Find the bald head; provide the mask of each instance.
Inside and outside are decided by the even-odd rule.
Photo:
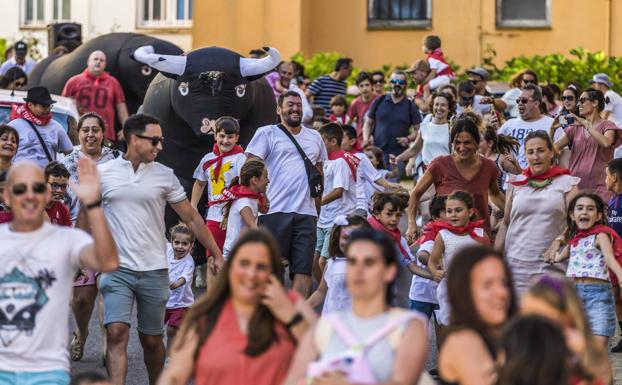
[[[104,71],[106,67],[106,57],[105,53],[99,50],[91,52],[87,61],[87,68],[89,72],[93,75],[97,76],[101,75]]]
[[[28,160],[24,160],[16,163],[11,166],[7,174],[6,182],[8,187],[15,182],[15,180],[21,181],[25,180],[29,182],[36,181],[40,181],[45,182],[43,169],[36,163]]]

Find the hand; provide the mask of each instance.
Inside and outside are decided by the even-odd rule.
[[[480,99],[480,104],[493,104],[494,102],[494,98],[486,96]]]
[[[261,301],[263,305],[267,306],[275,317],[282,323],[286,324],[293,318],[296,313],[296,307],[289,299],[283,286],[273,273],[268,279]]]
[[[327,371],[320,376],[313,379],[311,383],[313,385],[348,385],[352,384],[347,380],[344,373],[340,371]]]
[[[121,131],[118,131],[117,135],[117,139],[118,141],[122,141],[125,140],[123,130],[119,130]]]
[[[440,269],[436,271],[434,275],[434,279],[436,282],[440,282],[444,277],[445,275],[445,271],[442,269]]]
[[[410,143],[408,137],[397,137],[396,140],[398,144],[404,147],[408,147]]]
[[[210,270],[213,275],[216,275],[221,270],[223,265],[224,265],[224,260],[222,257],[218,258],[218,259],[210,255],[207,259],[207,266]]]
[[[395,191],[407,191],[407,189],[405,187],[398,183],[390,183],[389,186],[390,190]]]
[[[499,121],[497,116],[496,113],[489,113],[491,114],[486,114],[484,118],[485,124],[494,127],[495,129],[499,128]]]
[[[407,240],[409,244],[415,241],[418,237],[419,231],[418,227],[415,222],[415,224],[409,224],[406,233]]]
[[[389,163],[392,165],[397,165],[398,161],[396,156],[393,154],[389,154]]]
[[[546,250],[541,256],[543,259],[545,263],[547,263],[551,264],[555,263],[555,252],[554,252],[550,250]]]
[[[99,176],[96,163],[87,157],[82,157],[78,162],[78,184],[70,180],[69,181],[70,186],[83,205],[88,205],[96,202],[101,199],[99,179]]]

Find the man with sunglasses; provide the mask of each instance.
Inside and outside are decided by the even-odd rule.
[[[400,155],[410,143],[415,140],[421,119],[419,110],[416,105],[405,96],[405,92],[407,85],[407,74],[399,69],[392,73],[390,80],[391,90],[389,94],[379,97],[374,101],[365,120],[363,135],[364,146],[371,144],[382,149],[385,157],[385,163],[389,164],[389,155]],[[405,162],[399,162],[400,175],[396,176],[391,182],[398,182],[405,167]]]
[[[123,129],[127,147],[126,154],[100,165],[103,208],[118,246],[120,263],[118,271],[100,276],[99,287],[104,299],[104,324],[107,330],[107,345],[106,360],[111,378],[116,385],[125,384],[127,369],[127,348],[133,303],[137,303],[137,328],[144,353],[144,359],[151,384],[155,383],[163,367],[165,356],[165,348],[162,340],[165,306],[169,296],[169,280],[167,268],[165,228],[165,209],[167,202],[185,224],[192,230],[196,237],[216,259],[214,265],[218,270],[224,263],[222,255],[199,213],[191,205],[181,184],[171,169],[155,161],[164,143],[159,119],[148,115],[139,114],[128,117]]]
[[[43,170],[34,162],[23,161],[12,166],[9,172],[4,193],[4,199],[12,209],[13,222],[0,225],[0,279],[2,291],[0,298],[0,384],[69,384],[69,356],[67,350],[68,330],[61,320],[67,320],[69,315],[69,304],[74,277],[79,267],[105,272],[116,270],[119,262],[116,246],[102,209],[98,174],[96,164],[89,159],[83,158],[78,165],[79,184],[72,187],[82,203],[92,230],[92,236],[78,229],[53,225],[46,220],[44,210],[51,197],[51,191],[45,182]]]
[[[525,137],[530,133],[534,131],[544,131],[548,133],[553,123],[554,119],[546,115],[542,114],[540,106],[543,101],[542,93],[538,86],[531,84],[526,84],[522,89],[520,95],[516,100],[518,107],[519,117],[507,120],[498,131],[498,134],[510,136],[518,140],[520,145],[517,158],[520,166],[523,170],[528,166],[525,154],[524,143]]]
[[[482,117],[487,114],[492,113],[493,110],[491,106],[493,99],[489,97],[482,96],[476,93],[476,90],[472,82],[468,80],[463,80],[458,85],[458,99],[456,105],[456,113],[460,114],[466,110],[470,110]]]
[[[485,98],[489,98],[493,100],[485,99],[484,101],[492,102],[492,103],[497,110],[502,111],[507,107],[506,103],[502,100],[498,98],[494,98],[492,94],[486,88],[488,79],[490,81],[490,75],[488,71],[481,67],[475,67],[466,71],[469,80],[472,84],[475,89],[475,93]]]

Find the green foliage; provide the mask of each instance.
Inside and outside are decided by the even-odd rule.
[[[516,74],[526,69],[530,69],[536,72],[541,83],[554,83],[562,87],[571,82],[578,82],[584,87],[589,86],[589,81],[595,73],[604,73],[608,74],[613,84],[613,89],[618,92],[622,92],[622,57],[608,56],[602,51],[596,52],[590,52],[582,48],[571,49],[568,56],[557,53],[545,55],[536,55],[528,57],[523,55],[508,60],[503,68],[499,68],[493,63],[497,53],[492,47],[488,47],[482,64],[490,73],[494,80],[508,81]]]
[[[0,38],[0,58],[4,58],[4,55],[8,44],[5,38]]]

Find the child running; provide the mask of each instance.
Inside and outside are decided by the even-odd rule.
[[[346,260],[344,252],[345,247],[350,238],[351,233],[356,230],[370,228],[369,224],[363,217],[356,215],[347,216],[342,215],[335,218],[334,225],[331,231],[330,240],[328,249],[329,257],[325,266],[321,282],[317,289],[308,299],[307,303],[311,308],[315,308],[323,303],[322,311],[322,315],[326,314],[333,311],[349,309],[351,305],[351,296],[347,289],[345,277],[346,271]]]
[[[562,250],[554,254],[545,255],[545,259],[551,263],[558,263],[570,257],[566,276],[574,280],[579,297],[583,303],[593,333],[600,344],[606,349],[608,345],[609,338],[614,335],[616,320],[613,295],[611,288],[609,268],[616,275],[619,283],[622,276],[622,268],[616,259],[622,256],[622,238],[612,229],[606,225],[607,221],[604,202],[598,195],[587,192],[581,192],[569,202],[567,213],[567,227],[565,232],[554,240],[550,250],[559,250],[560,246],[564,246]]]
[[[387,233],[394,241],[400,251],[399,260],[402,265],[409,265],[416,260],[411,253],[406,240],[402,235],[399,229],[400,220],[408,204],[409,194],[396,192],[390,193],[386,192],[373,194],[372,215],[368,217],[368,222],[373,229]]]
[[[221,225],[226,231],[226,236],[223,251],[223,257],[227,259],[236,241],[242,232],[248,228],[253,228],[257,226],[257,218],[261,207],[266,205],[266,200],[265,193],[269,182],[266,165],[263,161],[256,159],[249,159],[244,164],[241,169],[239,177],[234,177],[229,188],[222,191],[220,199],[210,202],[210,205],[224,204],[223,211],[223,220]]]
[[[176,334],[188,309],[194,302],[194,298],[191,286],[193,278],[195,264],[191,254],[195,241],[195,237],[191,230],[183,223],[180,223],[170,229],[169,233],[171,242],[167,244],[167,252],[169,280],[169,298],[166,305],[165,318],[165,322],[167,325],[167,352],[169,352]]]
[[[437,314],[439,323],[444,326],[449,325],[449,318],[450,310],[445,273],[449,267],[453,258],[459,250],[467,246],[480,243],[486,245],[490,243],[483,229],[484,220],[473,221],[474,215],[474,202],[473,197],[470,193],[462,191],[456,191],[448,196],[445,205],[446,216],[447,222],[435,222],[432,230],[435,235],[434,247],[428,262],[428,267],[434,278],[439,284],[437,288],[437,297],[439,308]]]

